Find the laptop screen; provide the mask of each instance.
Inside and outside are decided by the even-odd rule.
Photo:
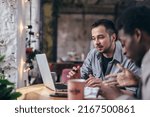
[[[37,53],[36,58],[39,68],[42,78],[44,85],[49,88],[53,90],[56,90],[55,86],[51,73],[48,63],[47,58],[45,54],[38,54]]]

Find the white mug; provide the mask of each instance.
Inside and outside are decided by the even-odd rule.
[[[84,98],[84,94],[85,80],[83,79],[70,79],[68,82],[68,99],[71,100],[83,100]]]

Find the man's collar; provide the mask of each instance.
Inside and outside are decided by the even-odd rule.
[[[116,45],[114,54],[113,59],[118,61],[120,64],[122,60],[122,53],[123,55],[122,51],[122,47],[120,42],[118,41],[116,41]]]

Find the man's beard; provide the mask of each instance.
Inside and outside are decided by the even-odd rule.
[[[103,52],[99,52],[101,53],[104,54],[102,53],[106,54],[111,52],[112,44],[113,43],[111,43],[108,48],[104,49]]]
[[[141,67],[142,61],[144,56],[146,52],[147,51],[141,50],[140,50],[137,55],[137,57],[132,60],[134,60],[136,65],[139,67]]]
[[[136,65],[140,68],[141,68],[142,61],[143,57],[141,55],[138,59],[134,60]]]

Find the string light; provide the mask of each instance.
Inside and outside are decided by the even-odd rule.
[[[37,37],[41,36],[40,35],[37,31],[36,36]]]
[[[34,67],[32,61],[30,62],[26,62],[26,66],[24,70],[24,72],[27,72],[33,69]]]
[[[25,71],[23,72],[27,72],[33,69],[35,67],[32,65],[30,66],[29,66],[23,70]]]
[[[34,32],[30,31],[29,30],[29,35],[34,35]]]
[[[27,29],[32,29],[32,25],[28,25],[24,27]]]

